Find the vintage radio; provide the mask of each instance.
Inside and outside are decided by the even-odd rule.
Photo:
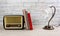
[[[23,15],[7,15],[3,17],[3,25],[4,29],[23,29],[24,27],[24,20]]]

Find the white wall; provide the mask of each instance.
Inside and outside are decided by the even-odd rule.
[[[22,15],[22,9],[26,9],[31,12],[31,14],[33,22],[34,25],[38,25],[36,24],[40,25],[44,24],[45,26],[47,24],[48,18],[49,18],[51,17],[45,18],[43,17],[47,15],[43,14],[46,13],[42,10],[41,9],[47,8],[51,5],[54,5],[56,8],[57,9],[56,14],[52,21],[51,20],[51,24],[55,24],[53,25],[58,24],[56,25],[60,24],[60,0],[0,0],[0,22],[4,21],[2,20],[4,15],[12,15],[10,14],[14,15],[12,14],[16,15],[18,15],[16,14]],[[49,16],[51,15],[50,13]],[[1,22],[1,24],[2,24],[2,23]]]

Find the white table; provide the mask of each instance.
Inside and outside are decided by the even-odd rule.
[[[1,24],[0,29],[0,36],[60,36],[60,27],[55,27],[55,29],[53,30],[46,30],[42,29],[43,27],[36,25],[34,25],[34,30],[4,30]]]

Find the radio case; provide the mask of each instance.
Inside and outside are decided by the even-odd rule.
[[[11,30],[17,30],[24,29],[24,16],[22,15],[7,15],[3,17],[3,25],[4,29]]]

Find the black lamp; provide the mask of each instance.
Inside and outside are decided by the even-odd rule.
[[[54,17],[56,10],[55,6],[50,6],[50,8],[54,8],[54,14],[53,12],[52,16],[48,22],[48,25],[43,28],[44,29],[49,30],[53,30],[55,28],[49,24],[53,17]]]

